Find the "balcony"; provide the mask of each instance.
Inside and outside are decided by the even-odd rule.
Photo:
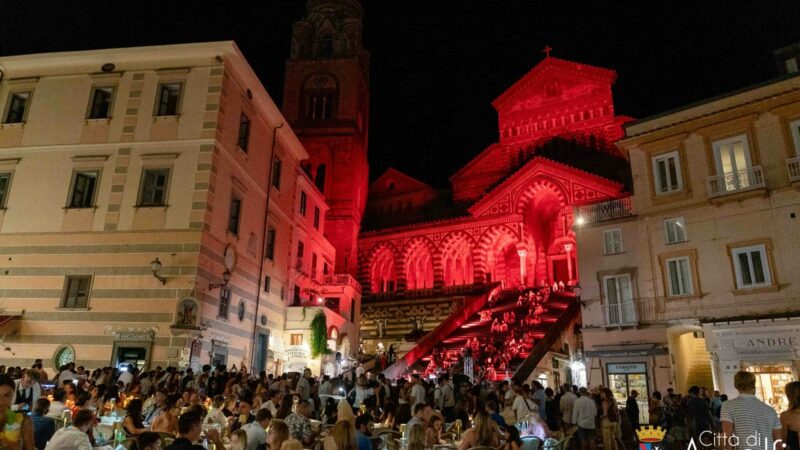
[[[787,167],[789,175],[790,182],[800,181],[800,157],[796,157],[794,158],[790,158],[786,160]]]
[[[356,291],[357,293],[361,294],[361,286],[354,277],[348,274],[327,274],[323,276],[323,284],[327,286],[342,286],[349,287]]]
[[[634,216],[631,197],[625,197],[617,199],[605,201],[583,206],[574,207],[574,216],[579,223],[577,224],[588,224],[619,219]]]
[[[729,172],[707,177],[707,184],[709,197],[713,198],[731,194],[765,188],[765,183],[762,170],[760,166],[755,166],[738,171]]]
[[[654,323],[663,321],[664,306],[663,299],[659,298],[641,298],[631,302],[626,302],[611,304],[605,304],[601,306],[603,317],[605,327],[626,327],[637,326],[641,324]]]

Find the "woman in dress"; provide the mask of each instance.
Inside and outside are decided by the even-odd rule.
[[[127,438],[128,437],[135,437],[148,430],[144,427],[142,415],[143,402],[139,399],[133,399],[128,404],[127,413],[122,423]]]
[[[783,442],[785,450],[800,450],[800,440],[798,436],[800,432],[800,382],[796,381],[792,381],[785,386],[785,392],[788,402],[788,408],[780,416],[780,420],[782,427]]]
[[[466,450],[473,447],[482,446],[496,447],[500,445],[499,430],[486,411],[478,410],[474,417],[475,426],[464,433],[464,439],[457,450]]]
[[[441,444],[441,436],[444,423],[443,418],[437,414],[433,414],[428,422],[428,426],[425,431],[425,433],[427,448],[433,448],[433,446]]]
[[[33,427],[31,419],[24,413],[11,411],[11,404],[14,397],[16,386],[12,378],[6,375],[0,375],[0,448],[4,448],[10,450],[34,450],[34,442]]]

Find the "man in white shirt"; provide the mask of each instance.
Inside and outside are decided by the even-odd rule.
[[[331,395],[332,389],[332,385],[330,381],[330,376],[328,375],[324,375],[322,379],[322,381],[318,389],[318,395]]]
[[[562,411],[562,415],[563,429],[567,430],[572,427],[572,417],[573,405],[577,398],[577,396],[573,393],[569,384],[564,384],[562,387],[562,395],[559,402],[560,411]]]
[[[596,405],[590,394],[586,388],[582,387],[579,391],[580,397],[573,402],[572,419],[572,423],[578,427],[576,436],[581,446],[581,450],[595,450],[595,423],[597,415],[597,410]]]
[[[12,403],[12,409],[17,410],[23,409],[25,404],[30,411],[41,396],[41,387],[39,383],[40,375],[39,371],[35,369],[26,369],[22,377],[15,382],[16,386]]]
[[[277,409],[280,404],[281,398],[280,392],[276,390],[269,390],[269,400],[262,405],[261,409],[269,410],[273,418],[277,416]]]
[[[132,372],[133,368],[130,364],[125,366],[121,367],[122,372],[120,374],[118,378],[118,382],[123,382],[127,390],[128,386],[133,379],[133,374]]]
[[[535,413],[539,413],[540,408],[538,407],[536,403],[530,396],[528,385],[526,385],[521,388],[517,387],[517,395],[513,401],[512,408],[515,413],[516,419],[518,422],[523,420]]]
[[[91,426],[94,420],[94,414],[88,410],[79,410],[76,415],[71,426],[64,428],[58,430],[52,437],[45,448],[45,450],[91,450],[92,446],[89,437],[87,433]]]
[[[69,363],[63,369],[59,375],[58,380],[58,386],[63,385],[64,381],[70,381],[75,380],[76,376],[73,370],[76,364],[73,363]]]
[[[411,407],[413,411],[415,405],[421,403],[425,403],[426,397],[426,392],[424,387],[418,374],[414,374],[412,377],[413,384],[410,392],[411,402]]]
[[[772,449],[781,446],[774,446],[773,442],[782,439],[782,427],[776,411],[771,407],[755,397],[756,381],[754,374],[746,371],[738,371],[734,377],[734,386],[740,392],[738,397],[722,403],[720,418],[722,426],[723,436],[737,436],[739,444],[736,448],[730,445],[731,439],[725,439],[725,448],[729,449],[763,448]],[[753,440],[758,441],[756,446]]]
[[[257,450],[267,442],[267,434],[265,430],[269,425],[272,416],[268,409],[261,409],[257,412],[255,421],[241,427],[241,430],[245,431],[247,438],[247,445],[245,450]]]

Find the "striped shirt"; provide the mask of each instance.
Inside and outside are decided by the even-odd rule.
[[[772,431],[781,429],[779,418],[775,410],[751,394],[741,394],[736,398],[722,403],[720,418],[722,422],[729,422],[733,424],[733,434],[737,436],[739,441],[738,449],[773,449]]]

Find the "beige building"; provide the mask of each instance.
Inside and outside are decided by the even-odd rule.
[[[800,226],[800,184],[800,77],[790,76],[629,124],[618,147],[629,156],[635,195],[577,209],[576,239],[580,254],[580,278],[583,307],[583,336],[590,385],[607,384],[622,398],[631,388],[651,393],[671,388],[684,393],[692,385],[706,386],[734,396],[733,374],[741,368],[758,373],[758,395],[773,405],[781,406],[783,385],[800,374],[800,286],[798,282]]]
[[[218,363],[279,371],[283,358],[286,304],[291,288],[290,260],[298,166],[308,155],[233,41],[212,43],[0,57],[0,256],[3,262],[0,280],[0,306],[4,312],[1,334],[8,349],[0,355],[0,364],[28,366],[40,357],[48,368],[70,360],[90,368],[130,362],[141,367]]]
[[[326,372],[332,376],[350,367],[351,361],[346,357],[359,350],[359,325],[361,294],[361,287],[351,275],[334,273],[336,250],[326,235],[326,214],[329,208],[317,185],[310,178],[308,164],[305,168],[297,170],[297,191],[293,222],[294,230],[292,239],[293,259],[291,274],[292,287],[285,327],[286,359],[285,371],[301,371],[307,366],[316,374]],[[310,344],[312,336],[311,323],[319,311],[325,315],[328,346],[331,355],[312,358]],[[338,362],[335,357],[337,351],[340,355]]]

